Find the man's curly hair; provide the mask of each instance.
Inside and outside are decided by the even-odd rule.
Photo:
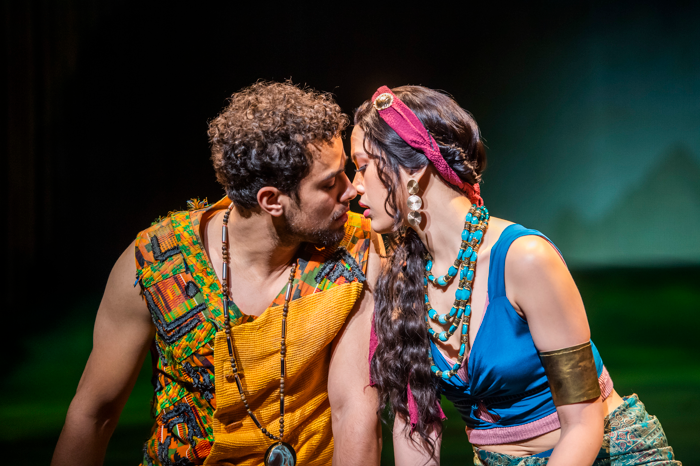
[[[301,180],[309,174],[313,161],[310,145],[319,146],[330,143],[348,127],[349,117],[342,113],[331,95],[306,88],[301,88],[291,83],[259,82],[233,94],[228,105],[209,125],[208,134],[212,149],[212,158],[217,178],[236,207],[246,212],[258,206],[257,193],[262,187],[271,186],[298,200],[298,191]]]

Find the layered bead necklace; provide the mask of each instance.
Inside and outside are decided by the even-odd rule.
[[[424,283],[426,315],[425,320],[428,332],[432,339],[442,342],[447,342],[461,324],[462,328],[461,343],[457,361],[450,370],[440,371],[434,362],[430,348],[428,352],[431,370],[436,376],[446,380],[456,374],[462,364],[469,341],[469,326],[471,315],[471,300],[478,250],[488,227],[489,215],[487,208],[472,206],[465,219],[461,246],[456,259],[446,274],[436,278],[432,272],[432,257],[427,253],[426,259]],[[428,284],[432,283],[436,286],[445,287],[459,272],[460,278],[453,305],[448,313],[440,314],[431,306],[428,295]],[[430,327],[429,318],[444,327],[449,326],[447,330],[436,332]]]
[[[245,395],[240,379],[233,349],[229,310],[229,296],[228,275],[229,269],[228,232],[228,223],[233,204],[230,204],[224,215],[222,230],[222,255],[223,259],[222,274],[222,292],[223,296],[224,322],[228,351],[233,374],[240,397],[249,416],[262,433],[276,442],[271,445],[265,453],[264,465],[275,465],[294,466],[296,462],[296,453],[293,447],[287,443],[282,441],[284,436],[284,416],[285,412],[284,395],[284,390],[286,370],[286,323],[293,282],[297,266],[297,262],[292,266],[286,289],[282,316],[280,358],[281,362],[280,373],[280,408],[279,435],[277,436],[268,431],[262,425],[250,408]]]

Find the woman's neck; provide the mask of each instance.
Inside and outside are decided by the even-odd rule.
[[[465,217],[470,210],[472,205],[468,198],[448,186],[434,174],[430,174],[430,178],[421,196],[423,201],[422,213],[426,219],[422,229],[418,227],[416,231],[432,257],[434,262],[440,269],[449,267],[454,261],[460,248],[462,239],[461,234],[464,228]]]

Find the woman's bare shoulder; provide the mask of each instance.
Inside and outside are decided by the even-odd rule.
[[[491,246],[499,239],[503,231],[509,226],[514,224],[514,222],[499,218],[495,217],[490,217],[488,228],[486,234],[486,243]]]

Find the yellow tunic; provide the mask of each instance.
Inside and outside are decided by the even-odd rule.
[[[333,452],[333,438],[331,428],[331,412],[327,390],[328,372],[331,355],[331,344],[362,290],[362,283],[353,282],[295,300],[290,304],[287,325],[287,374],[285,378],[285,441],[296,449],[298,464],[307,466],[331,464]],[[239,372],[249,405],[262,425],[273,434],[278,434],[280,414],[279,399],[281,305],[266,310],[256,321],[240,325],[232,329],[232,333]],[[258,428],[247,414],[233,379],[228,353],[225,332],[217,332],[215,343],[215,382],[217,394],[217,408],[214,415],[214,445],[205,465],[260,465],[265,452],[272,443]]]

